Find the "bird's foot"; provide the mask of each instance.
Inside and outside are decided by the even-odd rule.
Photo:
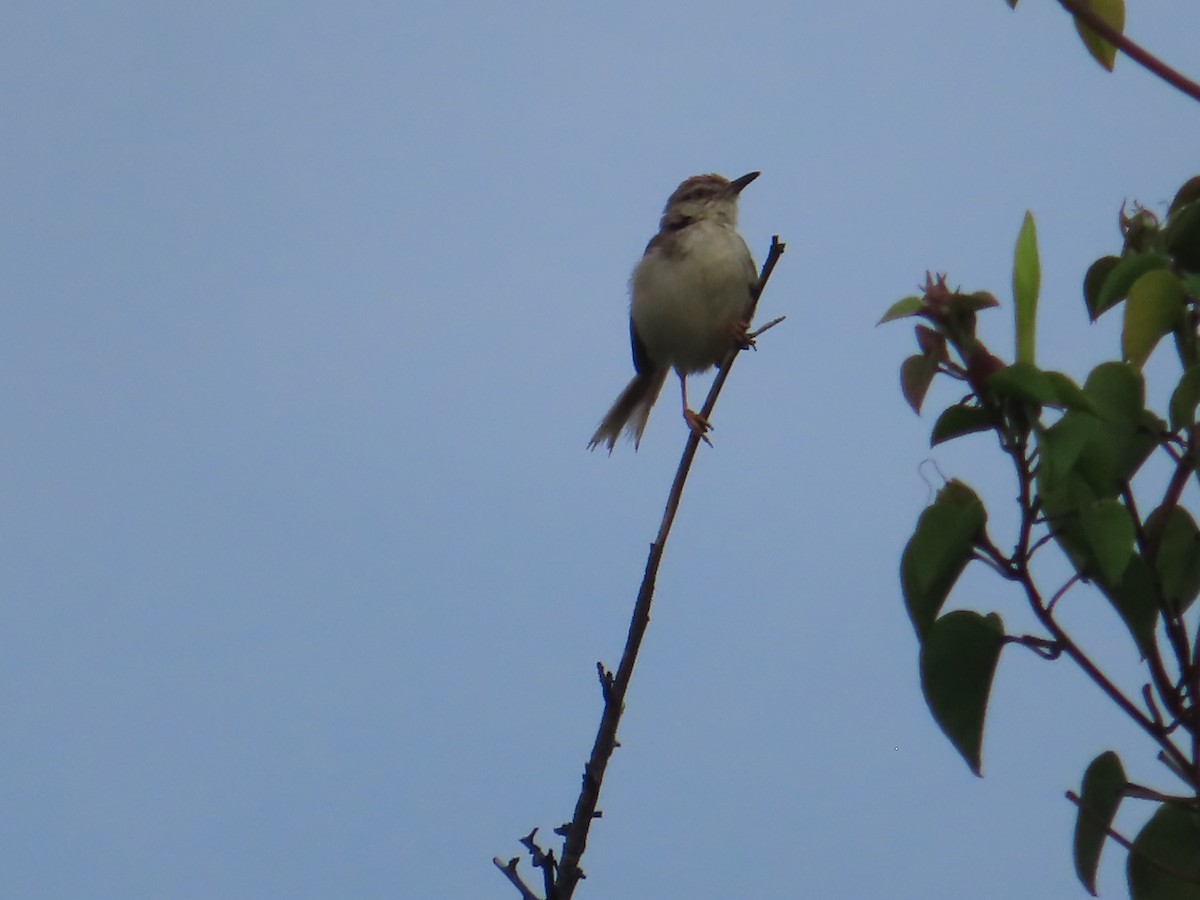
[[[732,338],[734,344],[739,350],[756,349],[756,345],[754,337],[750,333],[750,323],[745,321],[733,322],[728,326],[728,330]]]
[[[692,433],[701,439],[711,447],[712,443],[707,434],[713,427],[709,421],[703,416],[686,407],[684,413],[684,417],[687,424]]]

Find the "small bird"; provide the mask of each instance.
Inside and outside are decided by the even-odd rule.
[[[753,288],[758,277],[753,255],[736,229],[739,193],[761,173],[754,171],[732,181],[715,174],[697,175],[684,180],[668,199],[655,236],[649,242],[631,277],[630,331],[634,366],[637,373],[617,398],[592,437],[588,449],[603,445],[611,452],[623,429],[633,438],[636,449],[669,370],[673,368],[680,379],[684,419],[691,430],[706,441],[710,423],[688,407],[686,375],[705,371],[723,360],[731,348],[753,346],[748,333]]]

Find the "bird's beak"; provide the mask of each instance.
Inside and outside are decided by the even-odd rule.
[[[734,195],[738,195],[743,189],[757,178],[761,173],[755,170],[732,181],[730,186]]]

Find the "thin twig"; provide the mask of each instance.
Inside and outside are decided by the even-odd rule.
[[[1047,603],[1046,607],[1048,612],[1052,612],[1057,603],[1066,593],[1070,588],[1080,581],[1080,576],[1077,571],[1054,593]]]
[[[548,900],[569,900],[582,874],[579,864],[585,850],[590,826],[595,815],[601,786],[609,759],[617,743],[616,737],[625,698],[641,643],[650,620],[650,612],[658,569],[689,472],[701,439],[694,430],[689,436],[668,497],[658,533],[650,548],[642,582],[636,600],[625,647],[618,667],[607,692],[603,714],[589,761],[585,766],[582,788],[564,842],[558,877]],[[752,292],[751,320],[763,290],[785,248],[775,235],[758,281]],[[714,381],[701,413],[705,420],[709,418],[721,388],[740,350],[735,348],[726,356]]]
[[[1111,26],[1090,8],[1085,0],[1059,0],[1060,4],[1071,14],[1132,59],[1163,80],[1193,99],[1200,102],[1200,85],[1186,77],[1174,69]]]

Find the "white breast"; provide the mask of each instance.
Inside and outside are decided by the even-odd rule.
[[[631,279],[631,319],[651,359],[660,366],[672,366],[684,373],[702,371],[719,362],[732,346],[732,325],[747,318],[750,301],[750,287],[756,277],[756,268],[747,245],[732,227],[704,220],[668,236],[676,241],[673,247],[659,241],[636,266]]]

